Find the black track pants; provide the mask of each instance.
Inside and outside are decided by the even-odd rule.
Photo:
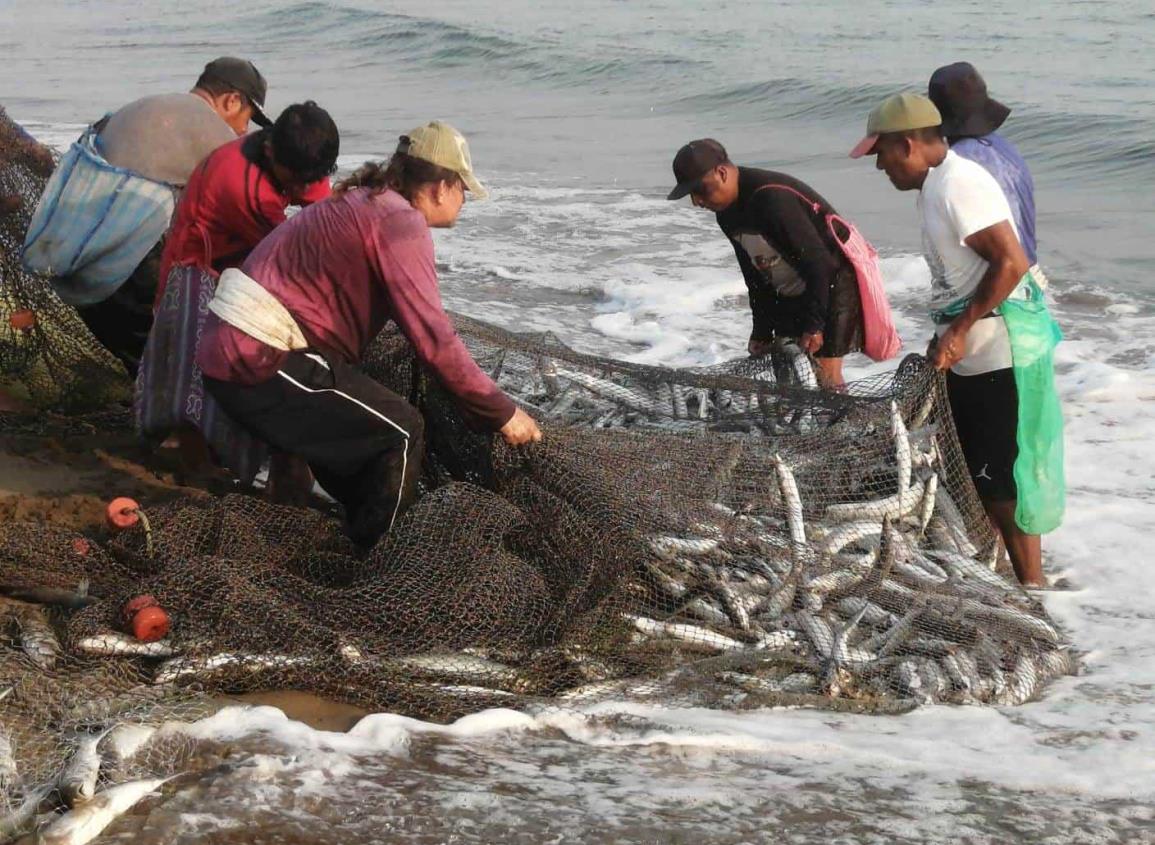
[[[345,507],[351,538],[363,545],[370,545],[389,530],[415,497],[423,448],[423,418],[414,407],[355,368],[312,352],[293,352],[273,378],[256,385],[240,385],[204,377],[205,387],[230,417],[276,449],[304,457],[322,488]]]

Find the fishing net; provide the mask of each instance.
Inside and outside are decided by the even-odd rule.
[[[98,409],[113,401],[129,399],[131,386],[120,364],[99,345],[72,307],[62,303],[43,278],[24,272],[19,260],[26,230],[51,170],[51,155],[46,148],[24,138],[0,107],[0,392],[26,406],[74,413]]]
[[[372,550],[359,552],[345,536],[338,510],[294,510],[245,494],[142,505],[147,518],[115,535],[88,536],[38,523],[0,524],[0,590],[7,595],[8,640],[0,664],[0,719],[10,751],[0,755],[9,808],[22,807],[105,729],[144,728],[147,739],[100,776],[107,782],[170,770],[191,755],[192,741],[156,727],[203,713],[222,694],[299,689],[364,708],[444,721],[484,708],[575,706],[608,698],[738,709],[782,704],[890,714],[929,703],[1020,704],[1037,695],[1048,678],[1075,671],[1070,649],[1039,603],[996,568],[999,547],[970,484],[939,375],[913,355],[893,373],[854,382],[841,392],[817,391],[805,356],[784,346],[771,357],[690,370],[638,365],[575,352],[550,334],[517,334],[459,316],[456,325],[478,363],[544,427],[544,442],[516,449],[474,429],[396,331],[379,336],[364,364],[366,372],[419,407],[426,419],[426,453],[418,501]],[[148,594],[172,617],[172,632],[158,643],[143,644],[123,634],[125,603]],[[4,302],[37,303],[46,343],[62,306],[5,260]],[[104,365],[91,340],[70,328],[65,360]],[[0,417],[0,430],[29,424],[27,418]]]

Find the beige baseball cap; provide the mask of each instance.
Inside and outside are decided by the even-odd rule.
[[[873,153],[875,145],[880,134],[918,129],[942,125],[941,113],[930,99],[922,95],[910,93],[903,93],[890,96],[870,112],[867,123],[867,134],[850,152],[850,158],[857,158]]]
[[[475,199],[485,199],[489,193],[477,179],[473,172],[468,144],[464,136],[453,127],[441,121],[434,121],[407,132],[397,150],[454,172],[459,175]]]

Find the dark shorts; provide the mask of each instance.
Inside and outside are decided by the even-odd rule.
[[[158,281],[163,243],[163,238],[146,256],[125,282],[108,298],[95,304],[77,307],[77,312],[95,338],[124,365],[130,375],[135,379],[153,321],[153,308],[158,288]]]
[[[952,414],[962,449],[974,484],[980,498],[989,501],[1013,501],[1018,497],[1012,469],[1018,452],[1017,440],[1018,400],[1013,370],[1009,368],[978,375],[964,377],[948,371],[947,385]]]
[[[823,334],[823,345],[815,355],[821,358],[840,358],[852,352],[862,351],[864,343],[862,307],[856,274],[848,265],[839,271],[830,287],[829,308]],[[781,298],[774,305],[773,321],[775,334],[783,337],[796,338],[800,337],[804,323],[803,297]]]

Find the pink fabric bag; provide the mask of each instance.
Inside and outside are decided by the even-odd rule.
[[[876,251],[851,223],[835,214],[827,214],[824,220],[834,239],[856,272],[863,314],[864,351],[867,356],[876,361],[890,360],[899,353],[902,343],[895,327],[891,310],[886,294]],[[789,191],[803,201],[817,214],[821,214],[821,207],[798,191],[786,185],[764,185],[757,190],[773,188]],[[849,234],[845,243],[835,228],[835,222],[845,228]]]

